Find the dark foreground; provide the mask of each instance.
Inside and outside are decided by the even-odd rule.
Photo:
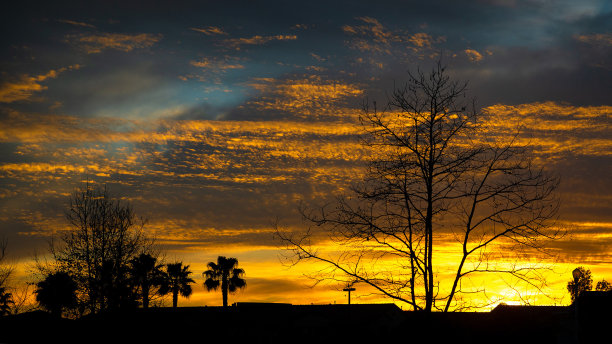
[[[591,300],[584,300],[574,307],[501,306],[489,313],[436,313],[430,314],[406,312],[391,304],[371,305],[306,305],[264,304],[242,303],[226,309],[217,307],[163,308],[140,309],[127,312],[101,314],[76,320],[55,319],[45,312],[35,312],[1,318],[0,323],[0,343],[197,343],[221,341],[225,343],[385,343],[399,342],[460,343],[581,343],[591,342],[596,339],[605,342],[611,338],[610,293],[605,297],[595,297]]]

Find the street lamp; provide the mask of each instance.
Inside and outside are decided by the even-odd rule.
[[[576,301],[578,297],[579,289],[579,281],[580,279],[583,275],[582,271],[578,268],[577,268],[572,271],[572,275],[574,279],[574,301]]]
[[[348,303],[350,306],[351,302],[351,292],[357,290],[353,287],[349,286],[346,287],[348,288],[344,288],[343,291],[347,291],[348,293]]]

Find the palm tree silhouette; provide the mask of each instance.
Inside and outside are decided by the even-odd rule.
[[[188,276],[193,272],[189,271],[189,265],[182,266],[182,262],[178,262],[171,264],[167,264],[167,286],[161,291],[164,293],[171,292],[173,296],[173,308],[177,308],[178,298],[179,294],[184,297],[189,297],[192,293],[192,288],[190,284],[196,282]]]
[[[208,263],[209,270],[203,272],[203,276],[206,278],[204,285],[208,291],[217,290],[221,286],[223,301],[223,306],[227,307],[228,292],[233,293],[239,289],[246,287],[246,282],[241,276],[246,272],[242,269],[237,267],[239,261],[235,258],[227,258],[223,256],[218,256],[217,263],[211,262]]]
[[[165,274],[162,270],[163,264],[157,264],[157,258],[152,256],[149,254],[142,253],[130,261],[130,272],[133,282],[141,288],[142,304],[143,308],[148,308],[149,304],[151,288],[160,288],[167,280]]]
[[[57,272],[47,275],[45,279],[37,283],[35,292],[36,296],[36,300],[41,306],[49,311],[56,317],[61,317],[63,308],[74,308],[77,304],[77,299],[76,292],[78,287],[73,278],[68,274],[64,272]]]

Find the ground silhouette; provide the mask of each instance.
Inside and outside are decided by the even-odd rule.
[[[39,311],[7,317],[0,319],[0,343],[80,342],[146,343],[201,341],[203,334],[211,331],[224,334],[229,342],[260,343],[371,342],[375,343],[395,341],[453,343],[586,343],[599,338],[605,338],[610,317],[608,312],[612,304],[612,292],[584,292],[573,306],[516,306],[500,305],[491,312],[433,313],[403,311],[393,304],[315,305],[301,305],[258,303],[239,303],[229,307],[197,307],[136,309],[124,311],[113,311],[89,315],[76,320],[58,319],[45,312]]]

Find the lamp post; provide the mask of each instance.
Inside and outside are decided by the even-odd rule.
[[[351,291],[355,291],[356,289],[352,287],[348,286],[348,287],[343,289],[343,291],[347,291],[348,293],[348,303],[350,306],[351,302]]]
[[[574,302],[578,297],[579,287],[579,283],[578,285],[580,279],[583,275],[582,271],[578,268],[577,268],[572,271],[572,275],[574,279]]]

